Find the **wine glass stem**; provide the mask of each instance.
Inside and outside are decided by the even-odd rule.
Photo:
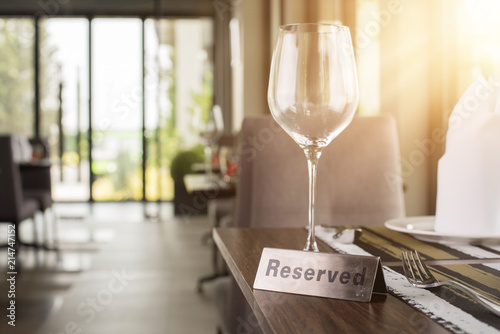
[[[309,189],[309,231],[306,245],[304,249],[306,251],[313,251],[318,252],[318,247],[315,238],[315,219],[314,215],[315,207],[316,183],[316,175],[319,158],[322,152],[322,149],[317,147],[308,147],[304,149],[308,163]]]

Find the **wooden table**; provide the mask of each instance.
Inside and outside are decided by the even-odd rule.
[[[214,239],[231,272],[254,312],[264,333],[448,333],[449,331],[422,313],[414,309],[406,303],[390,294],[374,294],[371,302],[366,303],[257,290],[253,290],[254,281],[263,247],[269,247],[289,249],[301,249],[308,233],[303,229],[282,229],[218,228],[213,231]],[[320,251],[327,252],[335,252],[328,245],[318,240]]]
[[[202,174],[206,172],[206,168],[205,163],[194,163],[191,167],[191,168],[193,171],[193,172]],[[221,172],[220,166],[218,165],[212,165],[211,168],[213,173],[218,174]]]
[[[219,177],[219,175],[215,174],[213,179],[209,179],[206,174],[188,174],[184,176],[184,184],[187,192],[197,198],[206,203],[209,201],[215,201],[215,211],[219,211],[220,209],[220,201],[229,201],[236,193],[235,182],[227,183],[223,182]],[[217,252],[216,246],[212,243],[212,263],[213,273],[202,277],[198,279],[197,288],[198,292],[202,292],[203,287],[203,283],[211,281],[221,276],[218,263],[220,259]],[[210,231],[202,238],[207,241],[211,235]],[[219,222],[217,218],[213,224],[218,224]],[[220,212],[215,212],[216,216],[220,215]]]

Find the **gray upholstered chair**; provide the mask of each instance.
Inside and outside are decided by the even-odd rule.
[[[20,168],[23,192],[25,197],[34,199],[38,202],[43,218],[44,223],[43,230],[44,235],[43,237],[45,249],[56,250],[58,241],[57,236],[57,220],[52,207],[53,202],[51,180],[51,164],[43,162],[35,165],[21,165]],[[47,217],[48,213],[52,213],[50,214],[52,225],[52,241],[49,240],[48,235],[48,226],[49,220]]]
[[[38,159],[36,163],[20,164],[21,178],[24,196],[35,199],[39,203],[44,223],[43,229],[44,235],[43,240],[45,249],[52,250],[57,250],[58,239],[57,236],[57,221],[56,216],[52,207],[53,202],[52,193],[51,167],[49,146],[47,138],[36,137],[28,139],[31,146],[33,154]],[[49,240],[48,233],[48,226],[49,220],[52,224],[52,240]],[[50,212],[50,220],[46,217]]]
[[[18,166],[14,161],[14,156],[12,146],[12,136],[0,136],[0,222],[7,223],[14,223],[16,231],[15,235],[16,239],[16,246],[18,247],[22,245],[26,246],[39,247],[36,243],[36,226],[34,218],[35,214],[40,208],[38,201],[32,198],[26,197],[23,192],[20,174]],[[21,222],[31,218],[34,224],[33,229],[35,242],[31,244],[21,242],[19,235],[19,225]],[[4,247],[7,245],[0,245]]]
[[[316,224],[329,226],[338,225],[381,225],[388,219],[404,216],[404,207],[402,183],[399,177],[399,141],[394,120],[389,117],[355,117],[351,124],[325,149],[319,161],[316,204]],[[308,191],[307,162],[303,151],[274,121],[271,116],[260,116],[245,119],[242,126],[241,139],[240,171],[236,199],[236,206],[232,221],[232,226],[245,227],[305,227],[307,223]],[[216,305],[221,316],[221,328],[226,333],[237,333],[243,319],[251,319],[251,310],[235,282],[231,277],[217,280],[215,287]],[[252,328],[252,333],[258,333],[260,328]]]

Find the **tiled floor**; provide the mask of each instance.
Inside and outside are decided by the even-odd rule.
[[[16,276],[16,327],[7,326],[6,309],[10,300],[7,295],[9,288],[4,278],[0,282],[0,333],[45,334],[76,333],[121,333],[215,333],[217,318],[214,308],[209,283],[202,294],[196,293],[196,283],[198,278],[210,272],[210,248],[201,244],[202,237],[210,228],[206,217],[173,218],[171,204],[163,205],[161,222],[144,220],[144,206],[139,203],[101,203],[91,206],[84,204],[59,204],[54,208],[59,220],[59,233],[63,242],[60,256],[39,251],[38,260],[32,250],[21,249],[21,273]],[[6,251],[2,248],[0,259],[1,277],[6,277]],[[21,235],[27,238],[31,235],[31,222],[27,221],[22,224]],[[2,225],[1,238],[6,239],[6,231]],[[157,209],[152,205],[149,210]]]

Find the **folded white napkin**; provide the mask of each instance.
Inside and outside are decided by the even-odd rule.
[[[483,236],[500,235],[500,82],[487,81],[481,76],[472,83],[461,98],[450,115],[445,154],[440,158],[438,166],[438,183],[435,232],[468,236]]]

